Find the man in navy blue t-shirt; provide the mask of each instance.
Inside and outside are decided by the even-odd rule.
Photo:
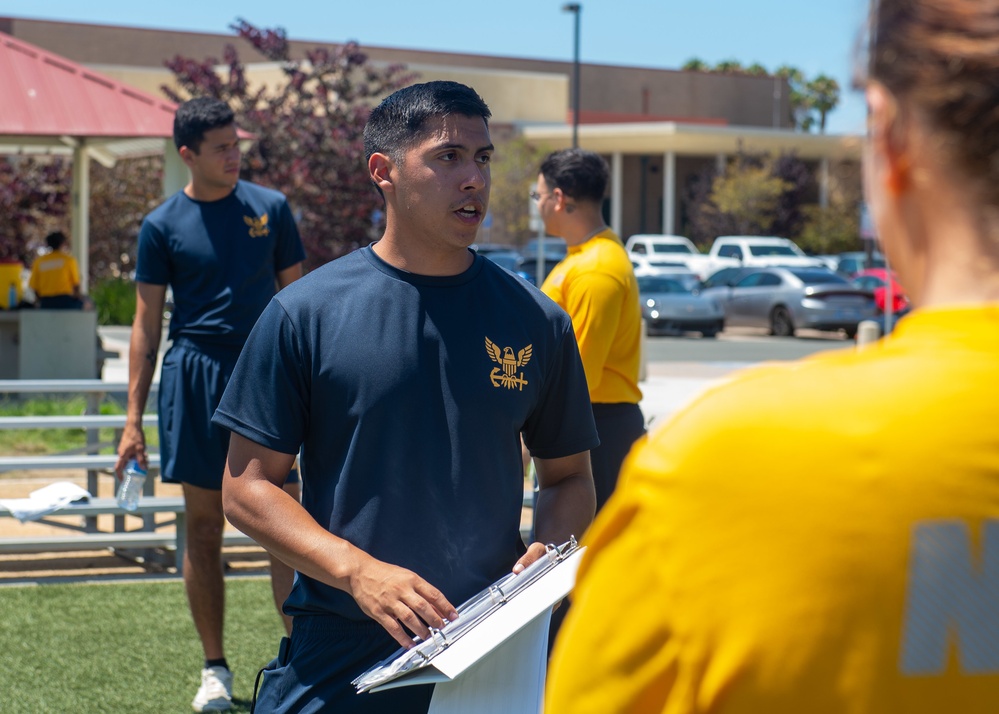
[[[426,684],[359,696],[349,682],[370,666],[456,616],[454,607],[512,570],[518,572],[543,554],[544,545],[582,535],[596,509],[588,451],[598,444],[583,371],[569,317],[532,285],[469,250],[488,207],[491,153],[487,106],[472,89],[453,82],[431,82],[396,91],[373,111],[364,132],[369,174],[385,200],[386,228],[380,241],[315,270],[271,300],[248,340],[214,419],[233,432],[223,484],[224,511],[234,524],[294,567],[298,575],[284,611],[294,617],[293,634],[261,679],[258,708],[273,713],[322,711],[406,714],[427,711],[433,687]],[[519,532],[524,477],[520,453],[521,435],[536,460],[539,483],[535,542],[526,548]],[[302,503],[284,495],[279,484],[301,446]]]
[[[128,417],[119,446],[118,474],[131,457],[147,464],[145,439],[141,421],[156,366],[167,285],[172,288],[174,305],[169,334],[172,344],[163,360],[159,388],[159,425],[162,481],[182,484],[186,508],[186,545],[182,570],[193,618],[205,655],[201,685],[191,706],[197,711],[221,711],[231,708],[232,678],[223,649],[224,582],[221,559],[223,518],[221,484],[230,433],[210,422],[242,347],[261,312],[277,291],[301,276],[304,251],[286,199],[281,193],[239,180],[240,155],[239,140],[232,110],[218,99],[198,98],[179,106],[174,120],[174,140],[180,156],[190,171],[190,182],[147,216],[140,229],[136,275],[137,303],[130,344]],[[294,572],[281,561],[271,558],[274,595],[279,608],[290,591]],[[300,495],[298,482],[285,484],[292,497]]]

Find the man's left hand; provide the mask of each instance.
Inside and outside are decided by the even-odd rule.
[[[517,562],[513,567],[512,572],[518,574],[522,572],[530,565],[546,554],[546,546],[539,542],[535,542],[530,545],[527,551]]]

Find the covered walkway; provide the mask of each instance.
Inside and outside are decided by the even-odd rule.
[[[86,292],[89,261],[89,161],[94,160],[108,167],[124,156],[162,153],[172,137],[174,104],[123,84],[43,49],[0,32],[0,94],[4,103],[0,118],[0,154],[72,155],[71,229],[73,252],[80,265],[82,288]],[[178,159],[166,162],[165,185],[182,185],[187,175],[183,165]],[[171,157],[175,152],[167,151],[166,156]]]

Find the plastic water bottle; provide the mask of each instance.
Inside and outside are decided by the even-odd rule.
[[[16,308],[18,303],[16,285],[12,282],[9,287],[8,296],[8,309],[12,310]]]
[[[136,459],[131,459],[127,463],[123,474],[123,478],[117,494],[117,504],[126,511],[136,511],[148,471],[144,470]]]

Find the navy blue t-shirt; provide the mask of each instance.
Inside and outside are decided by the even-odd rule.
[[[523,488],[520,434],[535,457],[557,458],[589,450],[598,444],[583,370],[569,317],[550,299],[518,277],[478,255],[466,273],[447,277],[418,276],[391,267],[367,247],[335,260],[281,291],[266,308],[243,350],[213,421],[272,450],[294,455],[302,445],[303,505],[316,521],[374,557],[412,570],[441,590],[455,606],[507,573],[525,549],[519,533]],[[300,575],[286,605],[287,614],[334,613],[358,620],[365,616],[347,593]]]
[[[260,314],[276,291],[275,277],[278,272],[304,260],[304,250],[287,201],[282,193],[240,180],[231,194],[216,202],[199,202],[179,191],[145,217],[139,235],[136,281],[172,287],[174,307],[169,334],[171,340],[181,337],[219,344],[242,345]]]

